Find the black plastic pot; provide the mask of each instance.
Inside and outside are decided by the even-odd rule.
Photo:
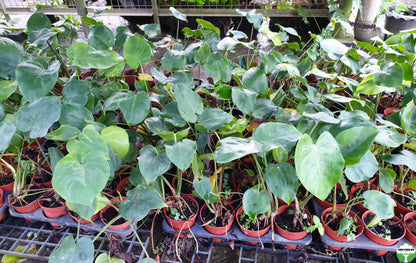
[[[404,31],[414,29],[416,29],[416,16],[408,15],[402,15],[389,11],[385,13],[385,29],[392,33],[399,33],[400,31]],[[409,10],[412,9],[416,8],[416,7],[412,6],[414,7],[409,7]],[[390,10],[394,10],[393,6]]]

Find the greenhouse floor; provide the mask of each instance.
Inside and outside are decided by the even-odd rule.
[[[382,262],[389,262],[394,263],[398,262],[394,253],[390,252],[384,256],[378,256],[374,253],[369,253],[364,250],[352,249],[336,252],[326,249],[318,237],[314,237],[314,241],[310,245],[292,250],[280,245],[265,244],[263,249],[260,245],[255,246],[239,241],[228,243],[215,243],[203,238],[189,237],[177,238],[170,234],[164,232],[161,228],[162,216],[157,216],[154,231],[155,249],[152,249],[151,234],[151,218],[144,222],[139,223],[137,232],[140,242],[134,234],[124,240],[111,235],[101,235],[94,241],[95,251],[95,256],[112,251],[116,256],[128,259],[132,262],[139,262],[147,256],[140,243],[141,241],[147,252],[155,258],[157,262],[165,262],[169,263],[182,262],[255,262],[363,262],[369,263]],[[0,254],[3,262],[45,262],[67,235],[77,236],[77,229],[72,227],[60,228],[55,228],[44,222],[28,222],[21,218],[7,216],[0,225]],[[81,232],[80,237],[95,237],[97,233],[93,232],[86,233]],[[195,240],[198,240],[198,246],[195,245]],[[181,253],[178,259],[177,252]]]

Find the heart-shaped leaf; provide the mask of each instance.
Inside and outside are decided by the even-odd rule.
[[[90,30],[88,37],[88,44],[98,50],[108,50],[109,48],[113,46],[115,40],[114,39],[114,35],[110,28],[104,25],[94,25]]]
[[[364,207],[375,213],[378,218],[383,219],[388,219],[393,217],[394,215],[394,208],[396,205],[396,203],[390,196],[378,191],[374,190],[368,190],[363,193],[364,203],[363,202]]]
[[[88,100],[88,96],[90,93],[90,87],[88,86],[88,82],[83,81],[75,79],[73,79],[70,81],[64,86],[62,94],[64,95],[63,104],[70,104],[74,103],[82,105],[86,104]]]
[[[207,75],[207,76],[212,78],[214,82],[215,83],[222,82],[226,83],[230,82],[232,76],[231,71],[231,67],[228,60],[220,53],[212,53],[214,54],[210,54],[207,60],[204,68]]]
[[[59,263],[63,262],[72,263],[89,263],[93,262],[94,258],[94,246],[92,241],[90,238],[84,237],[80,238],[76,244],[72,235],[67,235],[69,236],[65,237],[60,245],[54,252],[51,256],[49,260],[50,263]]]
[[[304,187],[315,196],[324,201],[332,189],[339,181],[342,175],[344,166],[344,160],[338,145],[332,135],[328,132],[324,132],[319,137],[315,145],[309,135],[305,134],[300,139],[296,148],[295,157],[295,164],[297,175]]]
[[[194,196],[196,192],[196,195],[202,199],[207,203],[210,203],[219,201],[219,196],[215,196],[212,192],[213,187],[211,182],[209,178],[208,177],[204,177],[201,179],[194,179],[193,183],[194,189],[195,187]]]
[[[158,176],[168,171],[171,163],[165,152],[158,152],[152,145],[146,145],[140,152],[140,156],[137,158],[139,163],[139,167],[140,171],[147,182],[147,183],[151,183],[156,180]]]
[[[94,122],[94,119],[92,115],[92,112],[82,105],[73,103],[71,104],[66,104],[62,105],[61,115],[59,119],[59,122],[63,125],[71,126],[80,130],[84,128],[86,124]]]
[[[0,81],[0,101],[6,100],[16,91],[18,87],[16,82],[14,81],[10,81],[2,80],[4,81]],[[0,75],[1,77],[1,72]],[[1,50],[1,46],[0,48]]]
[[[262,149],[265,153],[275,148],[279,148],[280,147],[288,151],[290,151],[299,139],[301,137],[301,133],[292,125],[283,123],[271,122],[260,124],[260,126],[253,132],[253,138],[255,141],[263,144]]]
[[[379,172],[379,183],[381,187],[382,190],[386,193],[390,193],[393,191],[394,187],[394,180],[397,175],[396,174],[393,169],[387,168],[385,169],[380,169]]]
[[[403,144],[407,141],[407,136],[404,134],[399,133],[396,129],[390,127],[384,126],[377,126],[378,132],[374,142],[376,142],[384,146],[395,148],[398,147]]]
[[[282,163],[280,164],[270,164],[266,167],[265,176],[266,182],[271,192],[286,203],[289,204],[293,201],[295,197],[300,184],[296,174],[296,172],[292,165],[288,163]]]
[[[403,108],[401,116],[401,125],[406,133],[412,135],[412,136],[416,135],[416,107],[412,99],[404,108]]]
[[[71,47],[67,49],[67,56],[73,60],[73,64],[78,66],[82,68],[90,69],[91,68],[102,69],[106,69],[111,67],[119,63],[116,52],[97,50],[91,46],[85,43],[81,42],[76,42],[71,45]]]
[[[7,149],[16,130],[16,126],[11,123],[0,123],[0,138],[2,138],[0,141],[0,151],[3,151]]]
[[[78,136],[81,132],[80,130],[74,127],[65,125],[61,125],[58,129],[45,135],[45,138],[52,140],[61,141],[67,141]]]
[[[253,153],[257,153],[261,151],[261,147],[262,145],[257,142],[253,140],[246,139],[235,137],[228,137],[219,141],[220,147],[216,150],[217,162],[220,163],[226,163],[240,158]]]
[[[269,211],[271,207],[271,198],[267,190],[263,189],[260,192],[258,189],[254,188],[250,188],[244,193],[243,198],[243,205],[244,213],[248,215],[250,219],[255,220],[256,216],[260,214],[265,213]]]
[[[19,88],[23,95],[28,101],[32,102],[44,96],[50,92],[53,88],[58,79],[58,75],[60,67],[60,63],[57,60],[51,63],[47,67],[45,64],[34,61],[28,61],[21,62],[16,68],[16,78]]]
[[[175,85],[174,89],[174,93],[177,103],[178,109],[182,118],[187,121],[192,122],[190,123],[195,123],[197,119],[197,114],[201,114],[203,110],[203,103],[201,97],[196,93],[192,90],[188,88],[181,85]]]
[[[112,126],[104,128],[101,132],[101,135],[104,140],[110,145],[114,153],[115,153],[121,158],[123,158],[128,152],[130,147],[129,142],[129,137],[125,129],[121,128],[117,126]]]
[[[353,165],[346,166],[345,170],[345,174],[347,178],[351,181],[355,183],[366,181],[372,178],[379,168],[378,162],[375,157],[371,151],[367,151],[367,152],[360,160],[357,164]]]
[[[16,119],[16,125],[18,129],[24,132],[30,132],[29,136],[32,138],[43,137],[47,134],[48,130],[59,118],[61,110],[61,105],[59,97],[44,97],[35,101],[30,104],[19,109]]]
[[[134,92],[128,91],[123,100],[120,104],[120,110],[122,111],[123,115],[126,120],[128,125],[132,126],[141,123],[146,117],[149,112],[150,106],[150,100],[146,92],[142,91],[138,91],[136,95]]]
[[[167,145],[165,146],[166,150],[166,153],[170,161],[180,169],[184,171],[189,168],[190,164],[192,163],[193,157],[196,152],[196,142],[188,139],[184,139],[180,142],[178,142],[173,145]]]
[[[51,28],[51,22],[49,18],[44,13],[40,12],[35,12],[37,13],[32,14],[28,20],[26,25],[27,27],[28,32],[37,31],[47,28]]]
[[[404,150],[397,154],[386,154],[382,155],[382,159],[387,162],[396,165],[405,165],[411,169],[411,170],[416,171],[416,154],[412,151],[408,150]]]
[[[127,63],[131,68],[136,69],[141,65],[143,65],[150,61],[152,53],[152,49],[147,42],[142,36],[138,35],[131,35],[127,37],[127,38],[123,46],[123,55]]]
[[[2,64],[0,68],[0,77],[6,79],[10,79],[15,80],[15,73],[16,67],[24,60],[23,53],[23,48],[19,45],[13,41],[7,38],[0,37],[0,61],[2,61]]]
[[[220,109],[214,108],[208,108],[203,110],[202,114],[198,116],[198,118],[197,122],[201,125],[208,130],[213,131],[214,131],[220,128],[229,123],[233,120],[233,116],[227,113]]]
[[[245,72],[242,78],[242,82],[244,87],[259,94],[266,94],[267,92],[269,87],[267,78],[263,71],[259,68],[251,68]]]
[[[232,90],[232,99],[236,106],[242,111],[247,114],[250,114],[253,110],[255,105],[257,94],[257,93],[247,89],[235,87],[233,87]]]
[[[152,187],[139,185],[132,189],[127,192],[127,200],[122,201],[119,208],[120,214],[122,217],[128,220],[140,220],[147,216],[150,210],[155,209],[166,207],[166,205],[164,201],[157,190]]]

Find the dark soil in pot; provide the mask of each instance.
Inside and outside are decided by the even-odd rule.
[[[13,205],[16,206],[20,207],[24,206],[33,202],[41,197],[43,193],[42,192],[38,192],[36,193],[31,193],[27,194],[24,198],[14,198],[13,203],[14,201]]]
[[[27,150],[22,153],[22,160],[27,160],[32,159],[30,160],[35,160],[37,156],[38,156],[40,152],[38,150],[30,148],[27,149]]]
[[[34,181],[34,183],[43,184],[47,182],[50,182],[52,179],[52,174],[45,172],[43,172],[41,173],[33,179]]]
[[[14,181],[13,176],[12,174],[2,174],[4,175],[0,175],[0,185],[6,185],[12,183]]]
[[[42,198],[42,206],[50,208],[62,207],[61,206],[65,205],[65,201],[61,198],[58,197],[58,200],[57,197],[53,194],[48,194]]]
[[[173,204],[168,207],[167,210],[167,215],[173,219],[178,220],[187,219],[198,213],[198,209],[197,208],[190,198],[186,197],[181,197],[183,201],[179,204],[178,200],[173,199]],[[174,214],[171,213],[174,208],[179,213],[181,218],[176,219]],[[188,204],[186,206],[185,202],[186,203]]]
[[[103,214],[103,221],[106,223],[110,222],[113,218],[116,218],[119,214],[119,212],[113,207],[109,207]],[[112,224],[115,225],[120,225],[126,222],[126,221],[124,218],[120,217]]]
[[[305,218],[306,217],[302,217],[302,224],[297,223],[295,227],[294,222],[295,214],[296,210],[295,207],[288,207],[283,213],[275,217],[275,220],[278,225],[283,229],[287,231],[294,232],[301,232],[305,230],[302,226],[309,226],[310,220],[309,216]]]
[[[403,193],[405,197],[404,197],[400,195],[395,195],[394,198],[398,203],[407,208],[411,210],[416,210],[416,202],[414,201],[416,196],[416,192],[415,192],[411,190],[405,190]]]
[[[339,204],[343,204],[348,202],[348,197],[346,196],[342,190],[337,189],[336,194],[336,203]],[[326,202],[333,203],[334,201],[334,192],[332,189],[330,193],[328,196],[325,200]]]
[[[266,229],[270,224],[268,223],[269,218],[260,216],[257,217],[257,220],[254,221],[249,218],[249,216],[244,213],[243,213],[238,216],[237,220],[239,220],[240,224],[246,229],[254,231]]]
[[[229,221],[233,221],[233,214],[231,210],[226,208],[227,207],[223,207],[221,217],[217,217],[217,219],[209,224],[211,226],[220,227],[225,226],[231,222]],[[202,209],[201,212],[202,219],[206,222],[208,222],[214,219],[215,215],[211,213],[212,212],[208,209]]]
[[[401,226],[400,221],[394,221],[393,219],[389,219],[384,221],[381,225],[378,225],[378,224],[374,226],[369,228],[372,232],[384,238],[390,236],[390,239],[396,239],[400,238],[403,234],[404,233],[404,229],[402,225]],[[364,218],[364,222],[367,226],[371,221],[373,219],[374,215],[370,214]]]

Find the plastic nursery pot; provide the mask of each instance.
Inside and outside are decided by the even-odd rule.
[[[258,230],[250,230],[243,227],[240,222],[239,217],[243,212],[244,214],[243,206],[240,206],[237,211],[235,217],[236,215],[236,220],[240,230],[241,230],[242,233],[249,237],[259,238],[260,237],[265,235],[269,230],[271,226],[271,224],[269,224],[266,228]],[[259,243],[257,242],[248,241],[247,243],[254,245],[256,245]]]
[[[403,198],[401,197],[403,196],[399,195],[395,197],[392,196],[393,199],[396,203],[396,205],[394,209],[396,213],[403,215],[406,215],[407,213],[414,212],[414,210],[410,209],[403,205],[398,201],[397,202],[397,198]],[[407,192],[414,191],[414,190],[410,188],[406,188],[403,192],[405,195],[406,193]],[[396,184],[393,189],[395,191],[397,191],[398,188]]]
[[[414,245],[416,245],[416,211],[412,211],[414,212],[407,213],[404,217],[403,221],[406,229],[406,233],[405,235],[406,239]]]
[[[386,117],[396,112],[396,111],[400,111],[402,109],[398,108],[387,108],[383,111],[384,117]]]
[[[129,176],[128,176],[124,178],[119,182],[119,184],[117,186],[116,191],[120,193],[121,194],[123,193],[124,189],[124,188],[128,186],[130,182],[129,180]]]
[[[277,231],[282,237],[287,239],[290,240],[294,240],[294,241],[303,239],[307,236],[308,232],[305,230],[298,232],[294,232],[283,229],[277,222],[276,219],[281,215],[288,209],[290,208],[294,208],[295,207],[294,203],[289,205],[283,205],[279,207],[276,215],[273,220]],[[307,214],[309,220],[309,224],[312,225],[312,222],[313,218],[309,211],[303,208],[303,212]],[[287,248],[292,249],[296,249],[297,245],[286,245]]]
[[[377,112],[380,113],[384,113],[384,111],[388,108],[398,108],[393,106],[400,106],[401,104],[401,100],[397,98],[391,97],[381,97],[377,108]]]
[[[185,197],[185,199],[187,199],[191,201],[196,207],[196,211],[192,216],[185,220],[177,220],[167,215],[167,207],[163,208],[163,212],[168,223],[174,230],[186,230],[192,227],[195,223],[199,209],[199,207],[198,203],[195,198],[191,197]],[[173,199],[174,198],[170,199],[173,200]]]
[[[80,220],[80,224],[87,224],[91,223],[95,221],[99,218],[99,213],[97,213],[92,216],[91,216],[90,220],[87,220],[83,218],[80,218],[79,215],[77,215],[73,212],[72,211],[68,211],[68,213],[74,220],[75,221],[78,223]]]
[[[315,198],[316,202],[324,209],[332,206],[333,204],[330,202],[324,201],[326,200],[321,200],[317,198]],[[337,203],[337,207],[345,207],[350,199],[351,199],[351,193],[349,189],[347,189],[348,194],[348,198],[346,202],[344,203]],[[337,194],[340,190],[342,193],[342,189],[340,184],[336,184]],[[333,193],[332,191],[331,193]]]
[[[50,205],[45,206],[46,202],[48,202],[48,200],[44,199],[39,199],[38,202],[40,207],[47,218],[54,219],[62,216],[66,214],[67,212],[67,208],[65,204],[53,205],[53,204],[50,200],[49,203]],[[51,225],[55,227],[59,227],[60,225],[56,223],[50,223]]]
[[[131,225],[132,221],[128,221],[120,217],[121,218],[114,223],[108,226],[109,229],[114,230],[121,230],[129,226],[129,222]],[[102,209],[99,214],[101,221],[106,225],[112,218],[111,219],[107,219],[105,218],[105,214],[111,207],[112,206],[108,205]],[[111,203],[119,203],[120,201],[120,197],[117,197],[110,200]],[[127,200],[127,197],[122,197],[123,200]],[[117,223],[119,220],[124,222],[117,224]]]
[[[368,239],[369,239],[375,243],[384,246],[391,246],[395,244],[405,236],[406,232],[403,222],[401,222],[399,218],[395,216],[392,219],[402,225],[403,229],[403,233],[400,237],[392,239],[388,239],[381,237],[370,230],[369,228],[365,226],[364,231],[364,232]],[[362,221],[365,223],[367,216],[375,214],[369,210],[367,210],[362,216]]]
[[[234,209],[231,205],[227,205],[227,208],[231,210],[232,211],[233,219],[227,225],[218,227],[209,225],[210,224],[203,226],[204,228],[204,229],[210,233],[216,235],[221,235],[225,234],[231,229],[234,219]],[[203,225],[207,222],[203,220],[202,213],[202,212],[207,209],[208,209],[206,204],[204,204],[201,209],[200,213],[200,217],[202,224]],[[216,238],[211,239],[215,242],[222,242],[222,239]]]
[[[327,214],[331,213],[333,208],[331,207],[324,210],[321,215],[321,221],[323,222],[324,226],[325,233],[332,239],[338,242],[350,242],[354,240],[348,240],[348,237],[345,235],[338,235],[338,233],[329,227],[329,225],[325,220]],[[364,224],[360,217],[352,211],[349,211],[348,215],[354,219],[356,227],[356,231],[355,236],[357,238],[363,233],[364,229]],[[343,247],[339,247],[329,246],[329,248],[335,250],[340,251]],[[336,214],[336,216],[340,216],[342,215],[342,211]]]
[[[18,213],[22,213],[23,214],[32,212],[39,208],[39,206],[38,199],[34,200],[29,203],[22,205],[16,205],[16,200],[13,200],[13,196],[11,193],[8,197],[8,201],[9,205],[15,209]]]

